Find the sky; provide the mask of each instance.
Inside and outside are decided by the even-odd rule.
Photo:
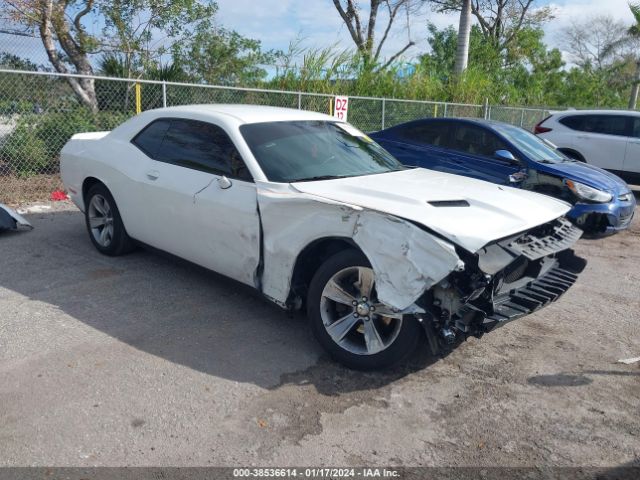
[[[323,47],[336,44],[339,48],[354,48],[350,36],[331,0],[218,0],[219,9],[218,18],[221,25],[235,30],[244,35],[261,40],[265,48],[286,50],[290,41],[298,37],[304,39],[304,45],[311,47]],[[559,35],[563,28],[575,21],[601,14],[608,14],[629,24],[634,20],[628,8],[628,0],[563,0],[543,1],[538,4],[552,6],[556,18],[545,26],[545,40],[548,45],[562,49]],[[427,36],[427,22],[431,22],[440,27],[451,25],[458,26],[459,16],[455,14],[438,14],[426,8],[421,14],[412,16],[409,21],[410,37],[406,31],[407,19],[404,15],[396,19],[397,25],[385,44],[382,55],[388,57],[404,47],[410,38],[417,44],[406,52],[405,59],[409,60],[428,49]],[[387,16],[381,14],[378,21],[380,31],[386,24]],[[367,0],[360,0],[363,6],[367,4]]]
[[[228,29],[235,30],[245,36],[260,40],[264,48],[286,51],[291,41],[297,38],[302,41],[302,45],[311,48],[334,46],[338,49],[354,47],[349,34],[331,0],[217,0],[219,10],[216,19],[218,23]],[[550,5],[556,18],[545,25],[545,40],[548,45],[563,50],[559,32],[574,21],[582,21],[594,15],[607,14],[628,24],[633,20],[628,8],[628,0],[540,0],[539,5]],[[389,57],[402,48],[411,39],[417,44],[407,51],[403,58],[409,61],[428,50],[426,22],[431,22],[441,28],[450,25],[457,27],[459,18],[456,14],[439,14],[424,8],[421,13],[410,16],[408,32],[406,15],[399,15],[382,52],[382,57]],[[0,32],[0,51],[6,51],[31,59],[37,63],[48,64],[39,39],[4,35]],[[378,39],[386,22],[387,16],[382,8],[378,18]],[[359,0],[364,7],[368,0]]]

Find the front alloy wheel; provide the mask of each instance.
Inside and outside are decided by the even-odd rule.
[[[322,293],[320,310],[325,329],[334,342],[347,351],[356,354],[374,355],[382,351],[392,344],[399,332],[402,325],[403,316],[395,313],[373,298],[374,275],[372,268],[360,266],[358,267],[348,267],[335,273],[325,286]]]
[[[315,336],[330,354],[348,367],[365,370],[385,367],[400,361],[413,352],[420,338],[419,327],[414,318],[397,313],[377,300],[374,272],[365,256],[357,250],[348,250],[339,253],[328,259],[317,271],[311,283],[308,298],[308,313]]]

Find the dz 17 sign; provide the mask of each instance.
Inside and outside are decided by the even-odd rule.
[[[344,96],[336,96],[334,100],[334,107],[333,116],[337,118],[342,121],[347,121],[348,105],[348,97]]]

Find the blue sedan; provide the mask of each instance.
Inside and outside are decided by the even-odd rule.
[[[570,159],[558,151],[550,144],[521,128],[499,122],[471,119],[422,119],[398,125],[369,135],[404,164],[461,175],[547,194],[571,203],[573,207],[567,217],[591,236],[600,236],[614,233],[629,227],[635,210],[636,200],[628,185],[620,178],[600,168]]]

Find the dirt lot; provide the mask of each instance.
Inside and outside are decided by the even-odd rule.
[[[311,337],[301,316],[291,317],[236,283],[182,262],[145,251],[114,259],[101,256],[90,246],[79,211],[60,204],[55,212],[30,216],[35,231],[0,235],[0,466],[36,465],[81,466],[165,465],[362,466],[382,465],[429,466],[614,466],[640,464],[640,364],[620,365],[616,360],[640,355],[640,214],[631,231],[602,241],[580,241],[577,251],[590,262],[576,286],[558,302],[536,314],[510,324],[478,340],[470,340],[444,359],[414,358],[411,365],[388,372],[363,374],[347,371],[328,360]]]

